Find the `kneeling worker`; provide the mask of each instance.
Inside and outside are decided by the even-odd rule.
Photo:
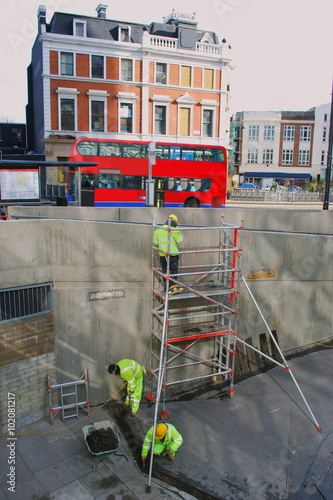
[[[135,416],[139,408],[140,402],[142,397],[143,385],[143,375],[145,371],[144,367],[134,360],[128,359],[124,359],[117,362],[117,364],[110,364],[108,368],[108,373],[120,376],[127,384],[127,396],[125,400],[125,404],[129,405],[131,409],[132,416]]]
[[[183,439],[181,435],[173,425],[169,423],[160,423],[156,425],[154,447],[153,451],[154,455],[161,455],[164,451],[170,461],[174,461],[176,452],[183,442]],[[153,431],[154,427],[152,426],[148,431],[146,435],[144,440],[141,454],[143,463],[145,463],[150,449],[153,438]]]

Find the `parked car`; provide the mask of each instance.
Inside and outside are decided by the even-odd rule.
[[[236,188],[239,189],[246,189],[255,190],[257,189],[257,185],[256,187],[253,183],[244,183],[240,185]]]

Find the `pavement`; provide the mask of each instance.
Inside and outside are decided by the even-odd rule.
[[[226,397],[217,382],[205,391],[177,393],[163,408],[167,413],[166,422],[173,423],[183,436],[184,441],[171,464],[166,457],[154,457],[152,478],[140,463],[141,442],[154,418],[155,406],[143,400],[136,418],[124,413],[117,402],[110,402],[100,407],[92,408],[90,416],[62,420],[57,416],[52,426],[47,418],[16,430],[16,440],[8,436],[0,436],[0,499],[31,500],[141,500],[194,499],[249,500],[333,500],[333,349],[328,346],[320,350],[289,360],[290,371],[277,367],[236,384],[233,398]],[[94,469],[95,456],[89,450],[82,431],[84,424],[108,420],[115,423],[120,435],[120,445],[116,453],[102,456]],[[15,470],[11,477],[9,460],[15,459]],[[12,479],[15,491],[9,490]],[[146,491],[150,481],[151,492]]]

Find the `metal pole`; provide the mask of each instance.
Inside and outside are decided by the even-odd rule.
[[[330,186],[331,178],[332,156],[333,134],[333,79],[332,81],[331,106],[330,119],[329,139],[327,157],[326,179],[325,188],[325,193],[323,206],[323,210],[329,210],[329,204]]]
[[[315,424],[318,431],[321,431],[321,427],[320,427],[311,410],[292,372],[290,367],[287,362],[281,350],[270,329],[268,324],[261,311],[248,285],[246,281],[242,275],[241,277],[243,282],[248,292],[252,299],[254,304],[262,319],[266,328],[280,355],[282,359],[286,369],[288,370],[307,408]]]

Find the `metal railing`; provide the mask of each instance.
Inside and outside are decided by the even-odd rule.
[[[227,195],[230,201],[256,202],[257,203],[263,202],[282,203],[297,203],[318,202],[322,202],[323,196],[321,192],[281,192],[259,191],[244,191],[236,190]]]

